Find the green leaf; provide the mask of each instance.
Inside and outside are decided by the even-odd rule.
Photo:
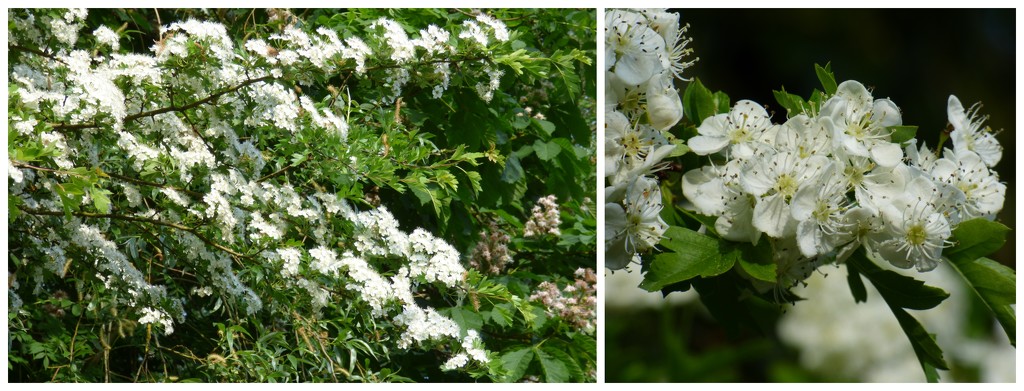
[[[20,215],[22,213],[18,207],[22,202],[20,198],[9,193],[8,196],[8,202],[9,224],[14,223]]]
[[[847,278],[851,291],[856,303],[866,302],[867,296],[866,288],[857,270],[854,266],[847,264],[846,267],[848,273]]]
[[[511,325],[513,317],[513,307],[511,303],[502,303],[494,306],[490,313],[490,317],[494,323],[503,328]]]
[[[581,52],[574,49],[572,53],[564,55],[557,51],[551,55],[552,63],[551,63],[553,70],[557,73],[558,91],[563,92],[568,96],[570,101],[575,102],[581,91],[581,81],[579,76],[575,71],[575,67],[573,63],[574,55]],[[584,55],[583,60],[590,60]]]
[[[526,372],[534,356],[533,348],[529,347],[519,349],[503,354],[501,360],[504,367],[508,373],[506,380],[510,382],[515,382],[522,378]]]
[[[93,187],[90,193],[94,206],[99,212],[104,213],[110,213],[110,205],[111,203],[109,197],[110,191],[100,188]]]
[[[512,155],[507,158],[504,170],[501,176],[501,181],[508,183],[515,183],[524,177],[524,172],[518,157]]]
[[[891,141],[894,143],[903,143],[915,138],[918,127],[916,126],[891,126],[886,128],[891,132]]]
[[[739,267],[750,276],[759,280],[774,283],[777,281],[777,266],[771,256],[771,249],[769,241],[762,239],[757,247],[747,243],[741,243],[736,245],[740,251],[741,255],[738,260]]]
[[[582,381],[584,377],[584,373],[575,360],[566,352],[569,348],[560,348],[549,345],[544,347],[541,349],[565,365],[569,375],[569,378],[575,381]]]
[[[971,261],[952,261],[953,266],[993,313],[1007,335],[1012,345],[1015,346],[1015,311],[1013,307],[1016,298],[1015,285],[1015,271],[999,263],[987,258],[979,258]]]
[[[452,320],[458,324],[462,330],[479,330],[483,324],[483,319],[480,314],[472,310],[461,307],[453,307],[447,310],[448,314]]]
[[[494,63],[504,64],[510,67],[517,75],[521,75],[524,67],[524,63],[532,60],[525,49],[518,49],[511,53],[507,54],[499,55],[494,58]]]
[[[815,64],[815,72],[824,89],[826,94],[830,95],[834,95],[837,90],[837,84],[835,78],[830,69],[830,63],[827,63],[825,67],[823,68],[817,64]]]
[[[940,303],[948,294],[940,289],[926,286],[920,281],[880,268],[867,258],[864,248],[862,248],[855,251],[847,261],[847,265],[865,276],[877,289],[892,311],[908,338],[927,376],[929,376],[929,366],[940,369],[948,370],[948,366],[943,359],[942,352],[935,340],[914,317],[907,313],[903,308],[920,309],[929,309]]]
[[[698,276],[709,277],[721,274],[729,270],[741,256],[741,251],[735,247],[726,243],[685,228],[673,226],[666,231],[659,245],[673,252],[665,252],[657,255],[648,270],[640,287],[653,292],[675,283],[688,280]]]
[[[1005,243],[1006,234],[1010,229],[1003,224],[981,218],[961,222],[953,232],[951,240],[955,245],[943,251],[943,255],[955,262],[968,261],[989,255],[1002,247]]]
[[[787,92],[783,86],[781,90],[773,90],[773,94],[779,104],[787,110],[787,118],[792,117],[805,112],[808,105],[801,97]]]
[[[694,78],[689,84],[683,96],[684,116],[691,119],[693,123],[699,126],[706,118],[715,114],[716,109],[714,96],[710,90],[703,86],[698,78]]]
[[[692,150],[683,142],[678,142],[675,146],[673,150],[666,158],[676,157],[684,155]]]
[[[896,317],[900,325],[908,337],[915,352],[927,376],[929,365],[938,369],[949,370],[948,366],[944,360],[942,351],[936,343],[934,336],[928,333],[920,323],[916,319],[901,308],[894,306],[890,302],[890,308]]]
[[[564,362],[563,362],[544,350],[534,347],[534,352],[539,362],[545,378],[545,382],[552,383],[558,383],[567,382],[570,378],[569,370]]]
[[[532,121],[536,128],[544,132],[544,134],[550,137],[556,129],[556,126],[551,121],[534,119]]]
[[[950,295],[940,288],[928,286],[922,281],[887,270],[882,269],[866,257],[863,249],[859,249],[848,259],[847,264],[855,268],[857,272],[863,274],[878,290],[889,305],[904,308],[919,310],[929,309],[936,306]]]
[[[537,157],[544,161],[548,161],[558,155],[561,150],[561,148],[557,143],[549,141],[550,142],[545,142],[540,140],[536,140],[533,145],[534,152],[536,153]]]
[[[714,102],[716,103],[717,113],[724,113],[729,112],[731,107],[730,103],[730,99],[728,95],[721,91],[719,91],[714,93]]]

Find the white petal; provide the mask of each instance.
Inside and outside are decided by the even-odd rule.
[[[877,124],[883,127],[902,125],[902,120],[899,108],[890,99],[879,99],[874,101],[871,120]]]
[[[678,92],[673,88],[665,88],[663,78],[658,76],[658,81],[653,80],[649,87],[647,98],[648,116],[651,126],[660,131],[669,129],[681,120],[683,116],[683,106]]]
[[[691,202],[692,202],[698,213],[709,216],[719,215],[726,206],[725,201],[726,193],[725,188],[719,173],[712,167],[704,166],[698,169],[691,170],[684,174],[682,180],[682,187],[683,195]]]
[[[699,155],[707,155],[721,151],[723,149],[729,145],[729,139],[724,136],[705,136],[699,135],[689,139],[687,144],[692,151]]]
[[[949,123],[953,125],[955,128],[959,128],[964,125],[968,125],[968,120],[963,106],[958,98],[954,95],[951,94],[947,102],[947,116]]]
[[[801,253],[807,257],[813,257],[817,255],[819,246],[821,242],[821,237],[822,233],[817,224],[812,221],[803,221],[798,224],[797,233],[797,243]]]
[[[798,221],[804,221],[811,218],[817,204],[818,196],[818,192],[820,188],[820,182],[814,181],[808,186],[802,186],[794,196],[791,202],[791,216]]]
[[[789,211],[789,207],[782,196],[776,194],[762,199],[757,204],[754,208],[753,215],[753,223],[754,227],[772,237],[779,238],[784,236],[787,226],[791,219]]]
[[[886,142],[879,142],[872,146],[870,151],[872,159],[880,166],[885,167],[894,167],[902,161],[903,155],[903,150],[900,148],[899,144]]]

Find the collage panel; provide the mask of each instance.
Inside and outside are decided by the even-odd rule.
[[[1014,198],[1015,22],[1013,9],[606,9],[605,21],[605,201],[604,382],[1015,382],[1015,207]]]
[[[203,383],[424,382],[596,382],[597,378],[597,44],[597,9],[382,8],[378,9],[57,9],[8,9],[7,258],[8,382],[199,382]]]

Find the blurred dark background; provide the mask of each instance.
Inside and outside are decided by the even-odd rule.
[[[949,95],[956,95],[966,108],[978,101],[982,103],[981,114],[991,116],[985,124],[998,132],[998,139],[1005,149],[1003,158],[996,167],[1001,181],[1007,184],[1006,203],[997,220],[1015,230],[1015,223],[1015,9],[672,9],[680,14],[681,24],[689,23],[694,56],[701,58],[686,74],[699,78],[711,91],[724,91],[732,100],[749,99],[775,110],[774,123],[785,121],[785,112],[774,99],[772,91],[784,86],[787,91],[807,98],[815,88],[822,89],[812,66],[830,62],[837,81],[857,80],[872,90],[874,98],[891,98],[902,110],[904,124],[919,126],[917,136],[933,149],[947,123],[946,107]],[[1012,230],[1005,247],[991,257],[1015,269],[1015,243]]]
[[[1012,229],[1003,248],[991,257],[1015,269],[1015,42],[1015,9],[885,9],[881,10],[863,9],[672,9],[680,14],[681,23],[688,23],[694,56],[701,58],[685,75],[698,78],[713,91],[723,91],[733,100],[750,99],[768,107],[778,124],[786,119],[772,92],[781,88],[805,98],[819,85],[813,66],[830,62],[837,81],[858,80],[872,90],[874,98],[890,98],[903,110],[903,124],[919,126],[917,137],[934,149],[947,122],[947,98],[955,94],[966,107],[982,101],[981,114],[991,116],[985,124],[996,130],[1004,149],[1003,160],[996,166],[1001,181],[1007,184],[1006,202],[997,219]],[[796,351],[780,342],[776,335],[751,332],[729,337],[695,300],[688,305],[651,307],[608,307],[605,315],[606,381],[648,382],[653,381],[692,382],[857,381],[812,373],[800,367]],[[990,333],[992,322],[980,315],[981,333]],[[954,376],[961,381],[979,381],[976,374]],[[617,292],[610,288],[605,295],[627,295],[628,289]]]

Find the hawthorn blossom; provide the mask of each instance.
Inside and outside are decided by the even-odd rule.
[[[839,85],[835,95],[823,104],[820,114],[825,125],[832,129],[835,148],[842,148],[852,155],[870,157],[876,163],[884,167],[894,167],[903,157],[902,149],[899,145],[890,142],[891,131],[887,130],[888,127],[902,125],[902,118],[898,107],[888,99],[874,99],[861,82],[845,81]]]
[[[639,85],[661,71],[661,59],[658,54],[665,50],[665,42],[664,38],[644,23],[642,15],[631,11],[613,10],[606,13],[605,19],[606,55],[605,70],[611,70],[627,84]]]
[[[948,121],[953,127],[950,137],[956,151],[961,151],[965,150],[977,153],[988,167],[993,167],[1001,160],[1003,149],[994,135],[988,128],[982,129],[983,124],[988,116],[979,116],[980,104],[973,105],[970,109],[965,111],[959,99],[954,95],[949,96],[947,110]]]
[[[750,158],[765,140],[764,136],[771,125],[770,118],[766,110],[755,102],[747,100],[741,100],[735,104],[729,113],[718,114],[704,120],[698,128],[698,135],[688,140],[688,146],[699,155],[707,155],[718,152],[728,148],[727,155],[742,158]]]
[[[626,192],[624,203],[624,208],[616,203],[607,203],[605,209],[605,230],[611,239],[606,242],[606,267],[614,270],[623,268],[631,261],[633,254],[649,250],[655,246],[668,226],[659,215],[662,208],[660,188],[657,181],[651,178],[641,177],[636,179],[636,183],[630,186]]]

